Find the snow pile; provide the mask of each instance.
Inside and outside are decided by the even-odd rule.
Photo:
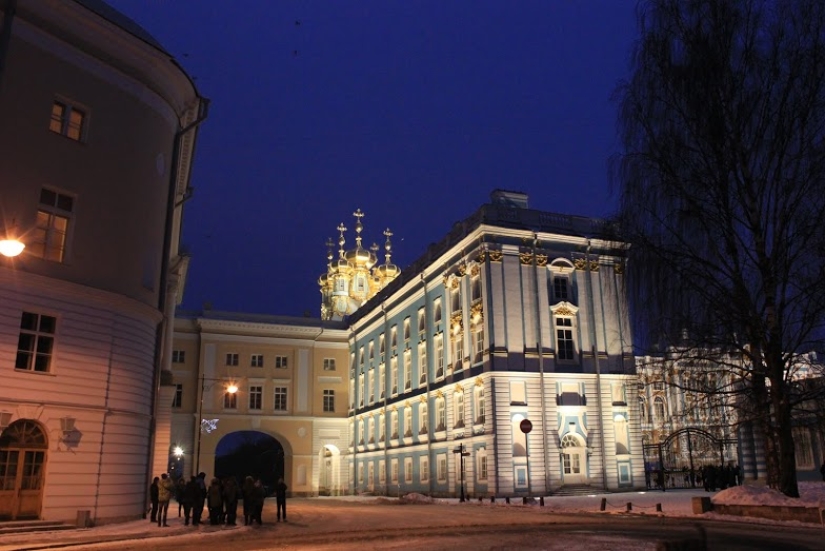
[[[431,497],[418,493],[410,493],[401,497],[400,500],[405,503],[434,503],[439,501]]]
[[[773,489],[763,486],[750,485],[733,487],[719,492],[712,497],[712,502],[717,505],[740,505],[763,506],[767,505],[778,506],[803,506],[810,507],[825,503],[825,484],[816,482],[799,482],[800,499],[790,498]]]

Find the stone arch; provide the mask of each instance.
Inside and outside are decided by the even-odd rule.
[[[241,485],[246,477],[260,478],[262,483],[266,488],[268,494],[272,492],[278,479],[285,478],[285,459],[287,454],[282,441],[265,432],[254,430],[240,430],[228,433],[219,440],[215,450],[215,470],[214,475],[219,478],[234,476]]]
[[[332,444],[325,444],[319,452],[319,470],[318,491],[319,495],[333,496],[342,494],[344,490],[341,478],[341,456],[339,448]]]

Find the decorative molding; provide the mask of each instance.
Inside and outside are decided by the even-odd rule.
[[[503,253],[501,251],[497,250],[491,250],[489,251],[490,259],[492,262],[501,262],[503,257]]]
[[[484,250],[480,250],[477,256],[477,262],[482,263],[486,262],[487,256],[487,252]]]
[[[477,377],[475,380],[474,385],[477,386],[483,387],[484,384],[482,379],[480,378],[482,377]]]
[[[477,277],[480,273],[480,268],[478,264],[474,263],[473,263],[470,268],[470,273],[471,277]]]
[[[546,266],[548,260],[548,256],[545,254],[537,253],[536,256],[536,264],[540,267],[542,267]]]
[[[458,266],[456,272],[459,277],[463,277],[467,272],[467,267],[465,263],[461,262]]]
[[[574,265],[576,270],[584,270],[586,267],[586,262],[583,258],[578,258],[574,260]]]
[[[616,262],[614,265],[614,272],[618,275],[623,275],[624,271],[624,264],[620,262]]]
[[[520,261],[522,265],[531,265],[533,262],[533,254],[529,252],[521,252],[519,255]]]
[[[474,324],[481,323],[483,320],[483,306],[481,302],[474,304],[471,308],[470,314],[471,322]]]
[[[463,393],[464,390],[461,384],[459,383],[460,384],[456,384],[455,387],[454,391],[456,394]]]

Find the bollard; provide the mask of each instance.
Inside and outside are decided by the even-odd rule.
[[[505,498],[505,500],[506,504],[510,504],[510,500],[509,496]]]
[[[601,500],[600,511],[605,511],[607,502],[606,498],[602,498]]]
[[[496,500],[495,496],[491,496],[490,499],[490,504],[495,503],[495,498]]]
[[[523,505],[527,505],[528,499],[527,497],[523,497]]]
[[[480,495],[478,498],[479,503],[481,503],[483,499]]]
[[[662,512],[662,505],[661,503],[657,503],[656,506],[656,511],[660,513]]]
[[[544,497],[540,497],[540,506],[543,507],[545,506]]]
[[[626,506],[626,510],[627,512],[631,512],[632,510],[632,504],[631,502],[627,502]]]

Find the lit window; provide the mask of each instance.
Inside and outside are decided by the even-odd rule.
[[[49,372],[51,368],[51,363],[54,345],[54,336],[56,328],[56,317],[27,312],[23,312],[20,325],[15,369],[39,372]]]
[[[453,334],[452,338],[453,352],[453,369],[456,371],[460,371],[463,367],[463,360],[464,356],[463,347],[463,332],[459,331],[458,333]]]
[[[324,358],[323,363],[323,370],[326,371],[334,371],[336,370],[336,366],[335,359],[333,358]]]
[[[399,481],[399,464],[397,459],[391,459],[391,482],[396,483]]]
[[[483,323],[478,323],[474,328],[473,333],[472,331],[473,346],[475,357],[475,362],[479,362],[481,361],[484,348],[484,330]]]
[[[379,442],[384,442],[386,434],[386,427],[385,414],[381,413],[379,416]]]
[[[398,428],[399,416],[397,410],[393,410],[391,413],[391,418],[390,422],[391,426],[391,439],[397,439],[399,435],[399,426]]]
[[[280,355],[275,357],[275,368],[280,369],[286,369],[288,366],[288,357],[286,356]]]
[[[384,361],[385,349],[385,340],[384,333],[379,334],[379,347],[380,361],[382,362]]]
[[[366,389],[365,374],[361,372],[358,377],[359,406],[359,407],[363,407],[366,393]]]
[[[262,408],[263,386],[250,386],[249,391],[249,410],[261,410]]]
[[[418,328],[419,338],[422,339],[425,337],[426,329],[426,321],[425,312],[424,308],[420,308],[418,312]]]
[[[335,412],[335,395],[334,390],[325,389],[323,392],[323,412]]]
[[[462,428],[465,426],[464,421],[464,396],[463,392],[459,392],[454,395],[454,405],[455,421],[454,428]]]
[[[411,324],[409,316],[408,318],[405,318],[404,323],[404,339],[407,343],[410,339],[411,334],[411,330],[410,326]]]
[[[403,433],[405,437],[412,437],[412,408],[407,406],[404,410],[404,429]]]
[[[442,301],[440,296],[434,301],[434,321],[436,324],[442,322]]]
[[[405,483],[412,483],[413,479],[413,470],[412,465],[413,465],[411,456],[404,459],[404,477]]]
[[[424,401],[419,404],[419,435],[426,435],[428,432],[428,410],[427,405]]]
[[[394,325],[391,328],[391,341],[390,346],[392,350],[395,350],[397,346],[397,327],[398,326]]]
[[[184,363],[185,361],[185,351],[181,350],[173,350],[172,353],[172,363]]]
[[[476,456],[477,460],[477,477],[479,481],[486,481],[488,477],[488,462],[486,452],[483,448],[478,451]]]
[[[484,390],[483,386],[478,385],[475,389],[475,424],[484,424],[485,420],[486,407]]]
[[[239,364],[239,354],[235,353],[227,353],[226,355],[226,359],[225,364],[228,366],[238,366]]]
[[[625,385],[622,383],[615,383],[611,385],[612,397],[612,405],[617,406],[627,406],[625,395]]]
[[[375,353],[374,345],[374,341],[371,340],[369,343],[369,359],[370,361],[374,360],[374,351]]]
[[[385,397],[386,377],[385,370],[385,364],[381,363],[379,366],[379,399],[384,399]]]
[[[397,395],[398,391],[398,362],[397,357],[392,357],[390,361],[391,395]]]
[[[446,431],[446,406],[445,401],[443,397],[436,398],[436,426],[435,431],[437,432]]]
[[[65,102],[55,101],[52,107],[49,129],[53,132],[57,133],[76,141],[81,141],[84,137],[86,116],[86,112]]]
[[[375,402],[375,385],[374,383],[375,379],[374,370],[370,368],[368,376],[368,382],[367,382],[369,389],[369,403],[371,404]]]
[[[426,343],[421,343],[418,347],[418,355],[419,385],[425,385],[427,381],[427,366],[426,347]]]
[[[666,417],[666,409],[664,400],[660,397],[656,397],[654,400],[654,413],[656,420],[660,421],[664,421]]]
[[[259,367],[257,368],[263,367],[264,361],[263,354],[252,354],[250,357],[250,366],[253,367]]]
[[[629,440],[627,420],[623,415],[616,415],[614,422],[614,428],[616,444],[616,454],[619,455],[629,454]]]
[[[404,387],[405,391],[411,390],[411,371],[412,359],[411,354],[408,349],[404,354]]]
[[[443,335],[438,335],[435,339],[435,360],[436,378],[439,379],[444,376],[444,344]]]
[[[287,411],[287,387],[276,387],[274,394],[274,411]]]
[[[183,384],[175,384],[175,392],[172,403],[172,408],[182,408]]]
[[[223,402],[224,409],[237,409],[237,394],[226,391],[224,394],[224,404]]]
[[[437,457],[437,476],[438,482],[442,482],[442,483],[447,481],[447,458],[446,454],[439,454]]]
[[[511,404],[526,404],[526,387],[524,381],[510,381],[510,400]]]
[[[70,196],[44,188],[41,191],[35,226],[28,250],[31,254],[51,261],[62,262],[65,257],[69,228],[73,211],[74,199]]]
[[[374,476],[375,478],[374,471],[375,465],[372,461],[368,465],[368,487],[373,487],[374,485]]]
[[[379,460],[379,465],[378,469],[379,469],[378,475],[380,484],[384,484],[386,481],[386,464],[385,460]]]
[[[429,482],[429,458],[425,456],[419,458],[419,477],[421,483],[425,483]]]
[[[451,301],[451,315],[456,312],[461,311],[461,300],[460,291],[458,287],[452,290],[450,295]]]

